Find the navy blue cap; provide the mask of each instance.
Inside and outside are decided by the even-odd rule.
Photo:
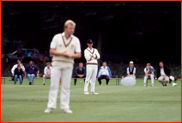
[[[87,43],[92,44],[94,42],[90,39],[88,39]]]

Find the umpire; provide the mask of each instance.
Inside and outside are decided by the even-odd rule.
[[[85,67],[83,67],[83,63],[79,63],[79,67],[76,68],[75,73],[75,78],[81,78],[85,78],[86,76],[85,69]],[[74,79],[74,85],[76,85],[76,83],[77,79]],[[84,79],[84,81],[85,83],[85,79]]]

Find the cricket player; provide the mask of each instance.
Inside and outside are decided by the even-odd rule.
[[[48,101],[47,108],[44,112],[45,113],[52,113],[53,109],[56,108],[57,102],[57,97],[60,80],[60,77],[62,82],[60,98],[60,108],[64,110],[62,111],[65,113],[73,113],[70,109],[69,105],[70,99],[70,85],[73,67],[74,62],[74,58],[81,58],[81,50],[80,43],[79,39],[75,36],[72,34],[74,33],[76,24],[71,20],[67,20],[64,25],[64,32],[59,34],[56,34],[53,38],[50,47],[50,54],[54,55],[52,61],[52,72],[50,88],[49,93],[49,97]]]
[[[92,47],[93,46],[93,42],[90,38],[87,42],[88,48],[84,50],[84,55],[87,62],[86,67],[86,78],[84,88],[84,94],[89,94],[88,89],[89,81],[91,84],[91,94],[99,94],[95,92],[95,82],[98,68],[98,64],[97,59],[101,58],[100,57],[100,53],[99,55],[98,50]]]

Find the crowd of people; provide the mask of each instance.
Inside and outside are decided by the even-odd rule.
[[[20,85],[22,84],[23,80],[23,78],[28,78],[29,82],[29,85],[32,85],[33,80],[35,77],[39,78],[39,70],[37,66],[36,65],[35,66],[33,61],[30,61],[26,68],[23,65],[20,60],[17,60],[17,64],[14,65],[11,70],[12,74],[12,80],[14,80],[14,84],[16,84],[18,77],[20,81]],[[159,61],[159,66],[157,69],[157,78],[160,83],[164,86],[167,86],[167,83],[171,81],[170,76],[170,69],[166,66],[164,65],[162,61],[160,63]],[[110,79],[112,79],[112,74],[110,69],[106,62],[103,62],[102,66],[99,69],[97,74],[97,78],[100,86],[102,84],[101,80],[104,79],[106,80],[106,85],[108,85]],[[148,78],[149,79],[151,80],[151,86],[154,86],[154,82],[155,76],[154,74],[155,70],[151,65],[150,63],[147,63],[145,68],[144,69],[144,86],[146,86],[146,82]],[[77,68],[76,66],[74,78],[74,85],[76,85],[77,79],[81,78],[85,79],[84,80],[85,83],[86,73],[86,68],[84,67],[82,61]],[[43,84],[44,86],[47,78],[51,78],[52,71],[52,67],[50,62],[47,62],[45,67],[44,69],[43,80]],[[136,75],[135,77],[136,71],[136,67],[134,67],[134,65],[133,61],[130,61],[129,63],[129,67],[127,67],[126,72],[126,76],[124,77],[131,77],[135,79],[136,79]],[[60,82],[61,84],[61,80],[60,78]]]

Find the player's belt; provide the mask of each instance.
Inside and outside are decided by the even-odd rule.
[[[86,65],[98,65],[98,63],[86,63]]]

